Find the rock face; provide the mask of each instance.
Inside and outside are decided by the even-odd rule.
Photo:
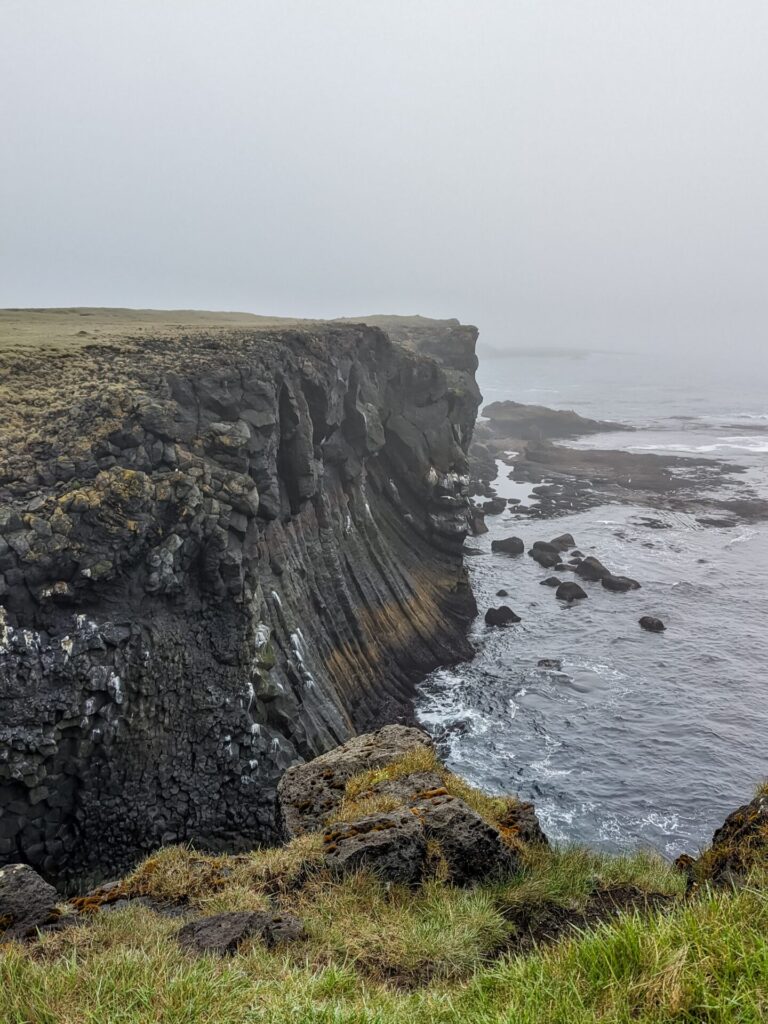
[[[282,329],[167,330],[56,354],[6,352],[0,378],[13,379],[0,426],[0,817],[0,863],[21,860],[59,878],[120,871],[161,843],[190,840],[203,847],[233,849],[277,837],[274,809],[277,780],[291,763],[322,753],[360,730],[403,713],[416,680],[435,666],[471,656],[465,628],[476,611],[460,553],[467,530],[467,456],[479,395],[474,379],[476,329],[451,323],[420,327],[399,345],[377,326],[317,323]]]

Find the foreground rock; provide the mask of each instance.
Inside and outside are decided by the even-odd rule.
[[[57,916],[56,905],[59,899],[56,889],[45,881],[30,867],[24,864],[12,864],[0,869],[0,938],[9,939],[24,938],[33,934],[36,929],[54,920]]]
[[[519,623],[521,619],[512,609],[505,605],[495,608],[490,608],[486,611],[484,619],[487,625],[496,627]]]
[[[686,855],[679,857],[675,864],[689,877],[689,889],[703,883],[709,883],[719,886],[737,887],[743,885],[753,865],[764,863],[768,848],[768,793],[763,786],[755,798],[730,814],[722,825],[713,834],[711,847],[697,859]]]
[[[419,729],[391,724],[375,732],[355,737],[337,748],[306,763],[291,767],[285,772],[278,786],[279,815],[284,836],[287,840],[320,829],[339,806],[347,783],[353,776],[391,764],[410,752],[432,748],[432,740]]]
[[[392,813],[368,816],[349,822],[341,822],[329,829],[323,837],[325,861],[328,866],[343,875],[365,868],[372,870],[387,881],[414,886],[420,882],[424,874],[427,856],[427,839],[424,829],[415,816],[406,810]]]
[[[300,920],[289,914],[265,912],[230,912],[205,917],[189,923],[180,929],[177,935],[178,942],[183,948],[199,953],[234,954],[243,941],[256,936],[270,949],[306,938],[306,933]]]
[[[589,581],[597,582],[612,575],[608,569],[596,558],[592,556],[588,556],[581,561],[575,569],[576,574],[582,578]]]

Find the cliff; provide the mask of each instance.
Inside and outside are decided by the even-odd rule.
[[[237,849],[275,838],[275,784],[288,765],[323,752],[370,725],[405,714],[415,681],[435,666],[470,656],[464,628],[476,611],[460,555],[467,528],[467,457],[479,396],[474,380],[476,329],[445,320],[394,342],[383,325],[272,321],[232,315],[65,310],[9,312],[0,317],[0,439],[0,864],[23,860],[56,878],[116,873],[159,844],[189,840],[209,848]]]

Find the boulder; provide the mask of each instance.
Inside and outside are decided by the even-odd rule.
[[[562,669],[562,662],[558,659],[542,658],[537,663],[537,667],[550,670],[561,671]]]
[[[566,533],[555,538],[550,543],[559,551],[564,552],[575,548],[575,541],[571,534]]]
[[[427,856],[427,841],[421,824],[411,812],[402,810],[389,813],[369,815],[356,821],[335,823],[323,836],[325,864],[339,874],[351,873],[363,868],[370,869],[386,881],[411,885],[417,885],[423,877]]]
[[[556,598],[569,603],[576,600],[586,599],[588,595],[577,583],[568,581],[561,584],[556,591]]]
[[[583,560],[585,556],[580,550],[576,549],[571,551],[571,555],[573,559]]]
[[[636,581],[628,577],[609,575],[602,578],[601,583],[604,588],[612,592],[623,593],[632,590],[640,589],[640,584]]]
[[[524,542],[519,537],[510,537],[492,541],[491,546],[491,551],[506,553],[512,555],[518,555],[523,553],[525,549]]]
[[[555,568],[561,561],[559,553],[546,551],[540,548],[534,548],[529,551],[529,555],[543,568],[548,569]]]
[[[355,737],[344,744],[304,764],[296,765],[287,770],[278,784],[278,809],[284,835],[287,839],[320,829],[341,802],[346,782],[353,776],[369,770],[384,767],[413,750],[432,747],[432,742],[427,734],[418,729],[399,725],[388,725],[378,731]]]
[[[643,616],[639,621],[640,626],[645,630],[650,632],[659,633],[663,632],[666,628],[663,622],[658,618],[650,616]]]
[[[559,587],[562,582],[558,577],[554,576],[550,576],[540,582],[540,586],[541,585],[552,587]]]
[[[488,626],[503,626],[520,622],[521,618],[514,613],[508,606],[503,605],[497,608],[489,608],[485,614],[485,621]]]
[[[207,916],[187,924],[177,933],[177,940],[183,948],[199,953],[233,954],[242,942],[257,935],[269,949],[307,938],[303,923],[293,915],[276,912],[231,912]]]
[[[485,515],[497,515],[504,511],[506,507],[506,499],[497,497],[484,502],[481,507]]]
[[[568,572],[573,571],[574,567],[566,563],[558,562],[554,567],[556,571],[561,572]]]
[[[414,803],[411,810],[422,826],[426,837],[437,842],[448,867],[449,875],[448,880],[457,885],[464,885],[490,877],[499,877],[513,873],[518,868],[518,858],[504,841],[499,831],[485,821],[460,798],[445,793],[432,796]]]
[[[762,790],[753,800],[733,811],[713,834],[711,847],[697,859],[684,854],[677,858],[675,865],[687,875],[689,892],[697,883],[708,882],[718,886],[738,887],[743,884],[752,866],[764,862],[768,848],[768,792]]]
[[[11,864],[0,869],[0,936],[4,939],[20,939],[33,934],[36,929],[56,919],[58,915],[56,906],[59,901],[59,896],[55,888],[44,880],[27,864]]]
[[[501,589],[496,592],[496,596],[500,597],[504,597],[508,596],[508,591],[505,589]]]
[[[575,570],[576,574],[589,581],[600,581],[605,577],[611,575],[610,571],[596,558],[592,556],[587,556]]]
[[[537,541],[532,544],[531,552],[540,551],[559,556],[562,550],[554,544],[549,542]]]

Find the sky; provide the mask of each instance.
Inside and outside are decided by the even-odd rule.
[[[373,313],[418,313],[473,322],[493,347],[542,346],[706,352],[765,349],[768,342],[768,2],[755,0],[0,0],[0,306],[118,306],[247,310],[267,314],[327,317]]]

